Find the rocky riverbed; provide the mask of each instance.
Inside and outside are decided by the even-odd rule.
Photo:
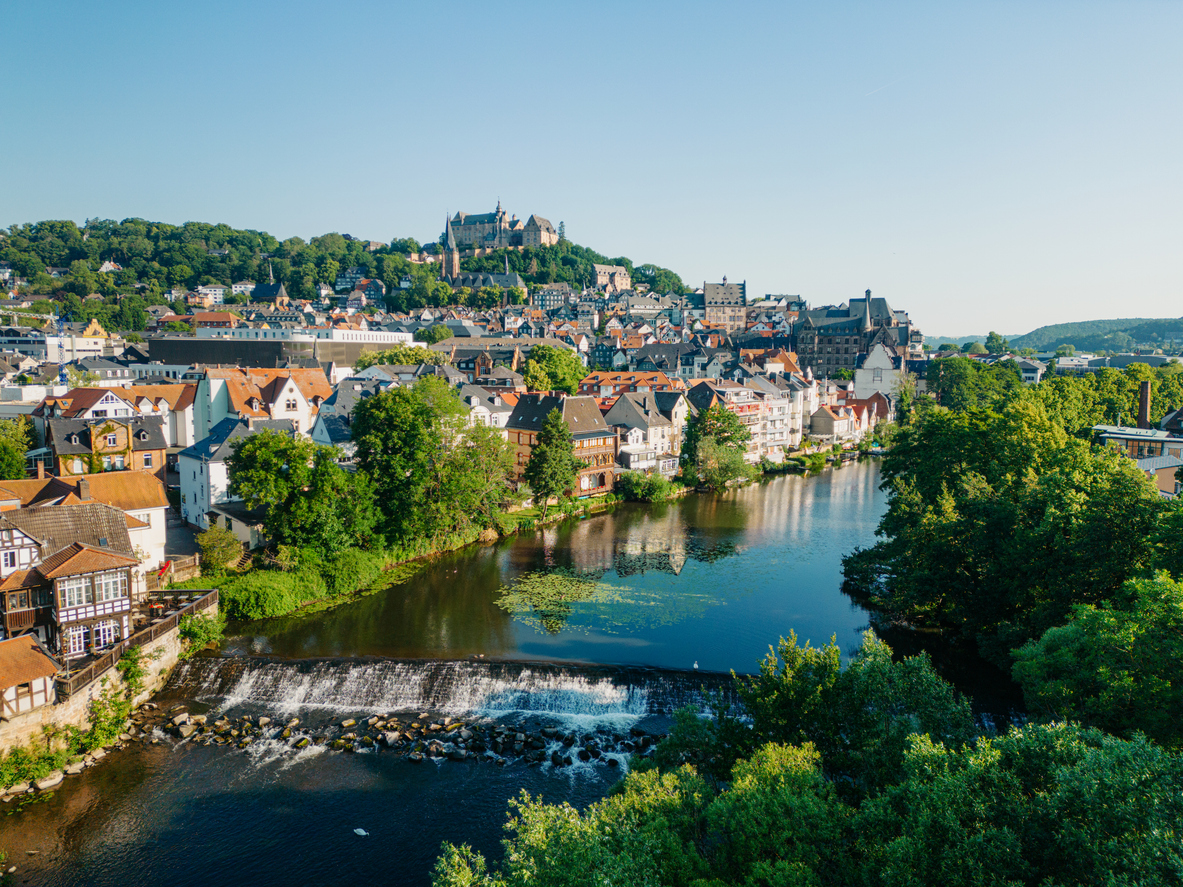
[[[276,721],[265,715],[214,716],[190,713],[183,705],[166,711],[141,711],[132,722],[139,738],[149,742],[160,741],[161,732],[191,743],[245,750],[258,743],[281,744],[296,751],[318,746],[326,750],[347,753],[390,752],[417,763],[425,761],[482,762],[502,766],[515,762],[564,768],[597,762],[609,767],[626,766],[630,755],[648,756],[663,735],[634,726],[625,732],[601,725],[590,731],[566,730],[556,726],[504,724],[423,713],[412,715],[379,714],[303,723],[299,717]]]

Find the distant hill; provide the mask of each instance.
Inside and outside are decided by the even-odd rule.
[[[974,342],[985,342],[988,334],[984,333],[979,335],[961,336],[924,336],[924,343],[935,349],[942,344],[951,343],[960,347],[966,344]]]
[[[1029,333],[1008,339],[1013,349],[1031,348],[1040,351],[1053,350],[1061,344],[1072,344],[1078,351],[1125,350],[1142,343],[1167,344],[1183,340],[1183,319],[1126,318],[1087,321],[1049,325],[1038,328]]]

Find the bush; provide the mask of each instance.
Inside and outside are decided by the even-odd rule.
[[[204,570],[215,572],[222,572],[242,555],[242,545],[233,532],[224,528],[215,526],[197,535],[196,539],[201,551],[201,563]]]
[[[617,494],[625,501],[658,502],[667,500],[672,493],[673,487],[669,480],[659,473],[649,474],[633,471],[626,471],[617,478],[615,489]]]
[[[347,549],[321,564],[320,571],[330,595],[348,594],[372,584],[380,577],[390,561],[390,555],[384,551],[373,552],[356,549]]]
[[[294,611],[307,602],[326,596],[329,589],[320,573],[313,569],[301,568],[290,572],[272,571],[255,572],[234,579],[224,584],[220,591],[220,602],[228,619],[251,620],[285,615]]]
[[[220,613],[216,615],[196,614],[187,614],[181,620],[179,628],[179,635],[187,643],[180,655],[180,659],[187,659],[203,648],[222,639],[226,623],[225,617]]]

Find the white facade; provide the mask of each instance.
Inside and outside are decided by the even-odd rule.
[[[178,469],[180,481],[182,519],[204,530],[210,527],[207,514],[213,506],[238,501],[229,494],[228,470],[224,461],[211,462],[206,460],[193,458],[183,453],[178,457]]]
[[[878,393],[891,397],[897,391],[903,371],[896,366],[900,362],[882,343],[878,343],[870,349],[861,366],[854,373],[854,397],[859,400],[865,400]]]
[[[403,331],[303,328],[283,328],[269,329],[241,326],[234,328],[200,328],[196,331],[195,338],[205,338],[302,342],[312,343],[316,341],[353,342],[391,345],[412,343],[413,337],[411,333]]]

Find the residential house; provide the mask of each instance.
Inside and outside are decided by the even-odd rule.
[[[505,426],[510,444],[515,447],[515,480],[521,482],[541,426],[552,410],[559,410],[573,437],[576,457],[586,464],[578,473],[574,489],[577,495],[588,495],[610,492],[614,484],[613,466],[616,459],[616,435],[607,425],[594,398],[582,396],[563,396],[529,393],[520,397]]]
[[[1135,461],[1140,471],[1145,472],[1161,494],[1167,498],[1173,498],[1178,495],[1181,486],[1177,476],[1178,471],[1183,465],[1183,459],[1176,455],[1165,455],[1142,458]]]
[[[56,676],[60,668],[57,662],[47,653],[34,636],[29,635],[0,641],[0,720],[7,721],[46,705],[56,704]]]
[[[751,436],[745,448],[745,461],[756,464],[761,458],[761,443],[763,439],[762,415],[763,409],[761,400],[755,391],[737,382],[724,380],[705,380],[693,386],[686,394],[687,399],[697,412],[702,412],[717,404],[735,415],[748,430]]]
[[[167,441],[164,432],[164,420],[158,417],[135,417],[127,419],[112,418],[84,420],[46,419],[45,446],[52,456],[55,475],[70,475],[96,474],[101,471],[148,470],[163,481],[165,477]]]
[[[660,410],[655,392],[621,394],[604,414],[605,423],[618,432],[621,438],[617,461],[629,470],[658,471],[668,477],[677,473],[681,448],[675,447],[674,423]]]
[[[469,411],[469,424],[481,424],[495,428],[504,429],[513,408],[500,393],[491,392],[480,386],[465,383],[458,391],[459,397]]]
[[[4,607],[5,633],[32,634],[65,659],[96,653],[130,636],[132,629],[132,605],[135,588],[134,571],[139,564],[129,540],[124,514],[103,504],[40,507],[0,513],[0,600]]]
[[[346,379],[339,383],[333,393],[321,406],[310,434],[311,439],[318,444],[337,447],[341,452],[343,461],[352,461],[356,448],[352,438],[351,423],[352,413],[359,401],[373,396],[389,386],[389,382],[371,378],[355,378]]]
[[[895,347],[877,341],[866,354],[859,356],[858,366],[854,371],[854,390],[856,399],[864,400],[877,393],[889,396],[896,396],[900,382],[906,371],[903,365],[903,361]]]
[[[46,477],[2,482],[0,486],[0,513],[7,514],[14,509],[35,509],[50,506],[63,506],[99,504],[117,509],[127,516],[126,525],[133,552],[139,556],[144,570],[160,568],[166,560],[167,521],[169,506],[164,485],[156,475],[147,471],[122,471],[70,477]]]
[[[202,370],[198,380],[196,424],[196,436],[211,434],[214,426],[227,418],[289,420],[294,424],[297,431],[305,433],[311,430],[319,407],[333,392],[325,373],[319,368],[228,368]]]
[[[579,394],[604,398],[626,393],[642,393],[673,390],[683,387],[680,381],[676,382],[662,371],[642,372],[612,372],[596,371],[587,376],[579,383]]]

